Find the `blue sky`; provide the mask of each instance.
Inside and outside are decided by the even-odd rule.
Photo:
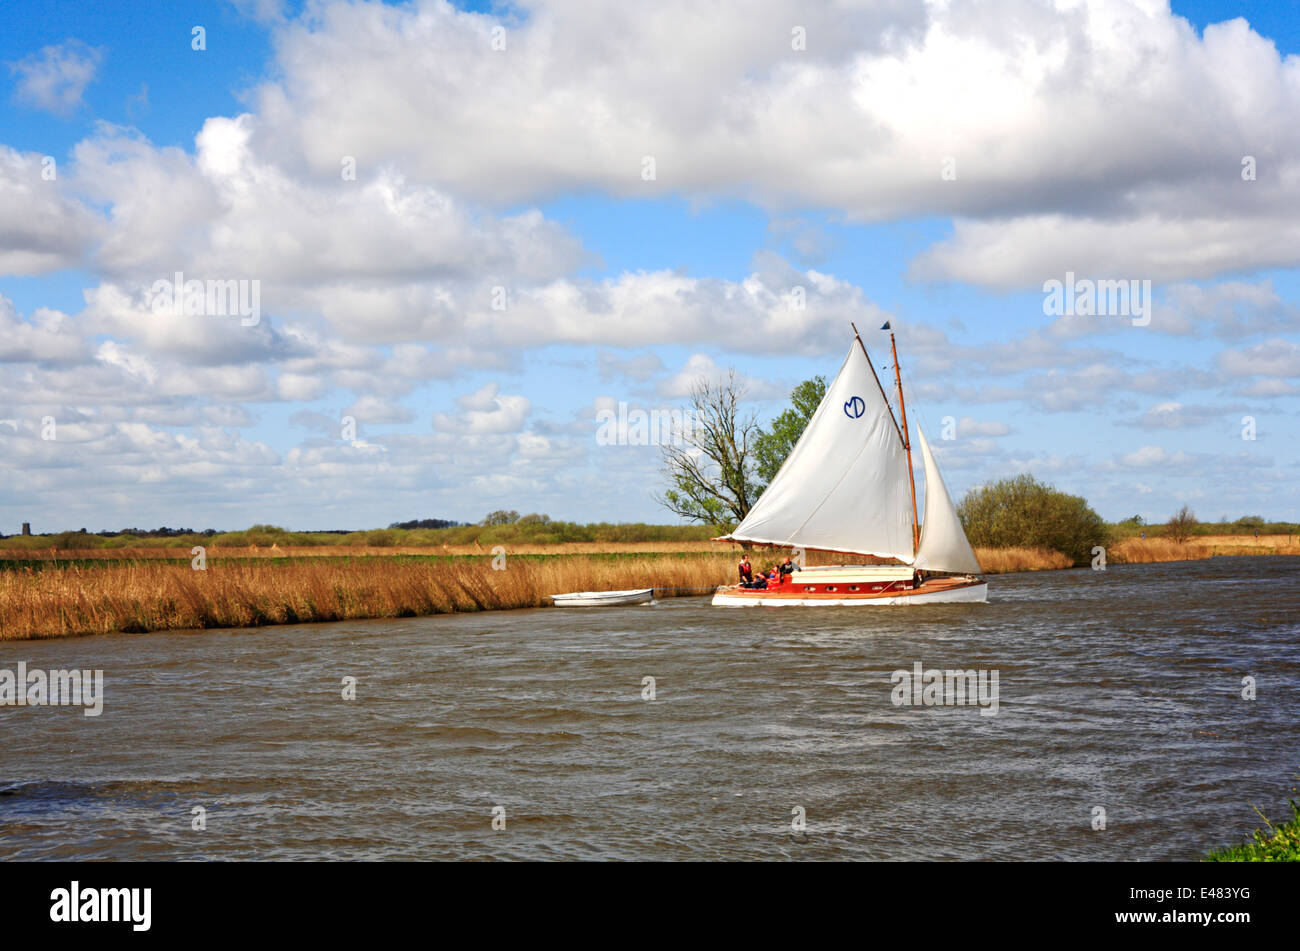
[[[415,517],[477,518],[501,506],[575,520],[664,521],[657,447],[597,445],[598,409],[679,407],[690,380],[734,367],[748,382],[751,411],[767,420],[797,381],[839,368],[854,319],[884,368],[883,319],[897,327],[911,417],[928,429],[953,493],[1024,470],[1089,499],[1105,517],[1163,519],[1185,502],[1205,519],[1252,514],[1300,521],[1295,431],[1300,392],[1300,132],[1300,26],[1284,4],[1013,0],[1001,5],[872,5],[835,12],[776,1],[760,9],[668,3],[649,22],[634,8],[559,0],[515,5],[223,2],[102,5],[18,0],[0,10],[0,468],[0,532],[131,525],[367,527]],[[1153,320],[1044,314],[1044,281],[1079,279],[1150,281]],[[150,289],[180,270],[187,279],[258,282],[259,318],[156,313]]]

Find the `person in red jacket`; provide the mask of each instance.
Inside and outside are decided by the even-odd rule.
[[[741,584],[752,583],[754,579],[752,567],[750,564],[747,554],[743,554],[740,562],[738,566],[739,576],[739,580]]]

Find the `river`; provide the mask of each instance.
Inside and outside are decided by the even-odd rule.
[[[988,605],[804,609],[714,608],[698,597],[623,608],[518,611],[359,622],[0,643],[0,668],[103,670],[103,713],[88,718],[80,707],[0,706],[0,859],[489,859],[1136,860],[1197,859],[1210,847],[1236,842],[1261,823],[1252,806],[1284,819],[1300,765],[1300,558],[1262,557],[992,576]],[[893,674],[919,665],[997,675],[998,704],[897,705]],[[1244,677],[1254,677],[1255,700],[1242,698]],[[343,699],[347,677],[355,677],[355,699]]]

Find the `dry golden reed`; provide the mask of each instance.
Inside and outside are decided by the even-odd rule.
[[[995,574],[1028,571],[1053,570],[1069,568],[1072,563],[1070,558],[1062,553],[1051,549],[1018,547],[1008,548],[994,548],[978,547],[974,550],[984,574]]]
[[[1146,538],[1127,538],[1110,547],[1107,552],[1108,559],[1120,563],[1146,563],[1204,559],[1216,556],[1267,555],[1300,555],[1300,540],[1297,536],[1273,535],[1256,537],[1247,535],[1195,536],[1182,544],[1162,537]]]
[[[403,617],[452,612],[534,607],[549,604],[548,595],[572,591],[655,587],[658,596],[673,596],[681,588],[711,587],[728,579],[732,560],[729,553],[608,559],[580,556],[532,561],[511,557],[503,570],[493,570],[490,558],[451,562],[374,559],[344,560],[314,559],[286,564],[210,559],[206,571],[194,571],[188,563],[152,561],[0,571],[0,640],[197,628],[235,627],[362,618]]]
[[[1116,543],[1107,550],[1107,560],[1119,563],[1147,563],[1205,559],[1211,557],[1211,547],[1198,541],[1190,541],[1179,543],[1167,538],[1129,538]]]

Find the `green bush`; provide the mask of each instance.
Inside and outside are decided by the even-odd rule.
[[[1083,498],[1060,492],[1026,474],[973,489],[966,494],[959,507],[959,514],[971,543],[978,546],[997,547],[1045,547],[1063,553],[1077,565],[1090,564],[1093,546],[1107,545],[1110,535],[1109,528]]]

